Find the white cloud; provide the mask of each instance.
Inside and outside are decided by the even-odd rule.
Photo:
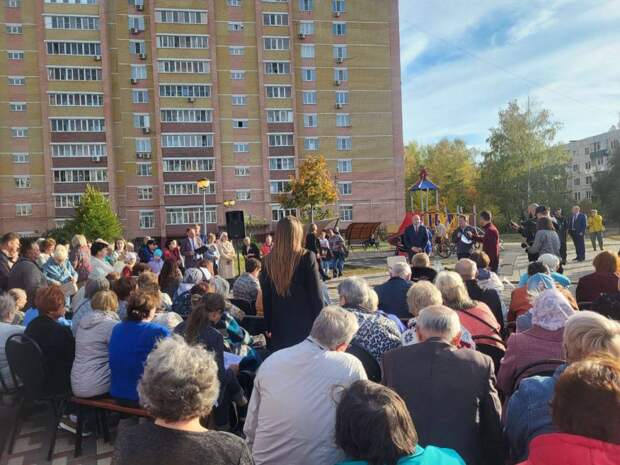
[[[527,13],[524,4],[530,7],[532,2],[514,2],[512,11],[514,21],[507,26],[507,40],[501,45],[494,45],[490,36],[487,48],[470,49],[473,55],[465,54],[454,60],[435,63],[426,67],[416,60],[422,51],[446,46],[446,42],[436,39],[442,36],[454,49],[465,47],[468,32],[490,15],[508,14],[506,9],[500,12],[494,2],[440,2],[444,8],[456,10],[449,16],[440,8],[432,9],[427,2],[420,2],[421,9],[413,6],[419,2],[401,2],[401,20],[403,24],[401,44],[404,72],[411,63],[416,63],[414,75],[403,74],[403,90],[405,141],[415,139],[425,143],[432,142],[446,136],[462,136],[478,145],[484,144],[489,128],[497,123],[497,113],[508,101],[517,98],[524,102],[528,94],[538,99],[564,126],[559,135],[562,140],[586,137],[606,130],[617,121],[620,108],[620,31],[615,25],[620,13],[617,0],[599,1],[568,1],[545,2],[547,9],[531,8]],[[419,37],[420,31],[412,27],[412,23],[422,24],[430,33],[425,44]],[[417,37],[410,42],[405,39]]]

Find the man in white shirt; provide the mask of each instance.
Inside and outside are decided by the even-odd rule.
[[[334,443],[335,414],[338,386],[347,386],[357,380],[368,379],[360,360],[344,352],[358,329],[357,320],[353,314],[337,306],[328,306],[323,309],[313,324],[310,336],[299,344],[276,352],[261,365],[255,380],[244,430],[256,465],[332,465],[345,459],[344,454]]]

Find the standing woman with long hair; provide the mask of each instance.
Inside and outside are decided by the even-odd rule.
[[[281,219],[277,224],[273,247],[271,253],[265,257],[263,267],[259,279],[262,291],[265,323],[266,331],[271,333],[270,348],[274,351],[300,343],[309,335],[313,323],[323,307],[321,288],[321,280],[315,254],[303,248],[304,233],[302,224],[296,217],[291,216]]]

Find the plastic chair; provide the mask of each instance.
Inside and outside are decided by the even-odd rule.
[[[6,355],[15,386],[20,386],[19,391],[20,400],[16,420],[10,438],[8,452],[12,453],[17,434],[21,428],[22,418],[25,412],[25,404],[35,402],[43,402],[49,404],[51,408],[51,425],[52,431],[46,460],[51,461],[55,446],[58,425],[67,405],[69,393],[61,395],[50,395],[45,392],[46,380],[46,371],[42,352],[38,344],[32,339],[24,334],[14,334],[8,338],[5,348]]]
[[[363,365],[369,380],[375,382],[380,382],[382,377],[381,368],[379,364],[371,354],[367,351],[361,347],[355,344],[351,344],[347,349],[346,353],[349,353],[359,359],[362,364]]]
[[[476,351],[489,356],[493,360],[495,371],[496,376],[499,370],[501,360],[505,354],[505,342],[498,336],[477,335],[472,337],[472,338],[476,344]],[[501,344],[504,348],[500,348],[495,345],[493,345],[482,341],[494,341]]]

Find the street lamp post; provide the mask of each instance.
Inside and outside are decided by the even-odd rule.
[[[206,196],[210,183],[209,179],[204,178],[197,180],[197,185],[198,189],[202,191],[203,195],[203,233],[206,239],[207,231],[207,219]]]

